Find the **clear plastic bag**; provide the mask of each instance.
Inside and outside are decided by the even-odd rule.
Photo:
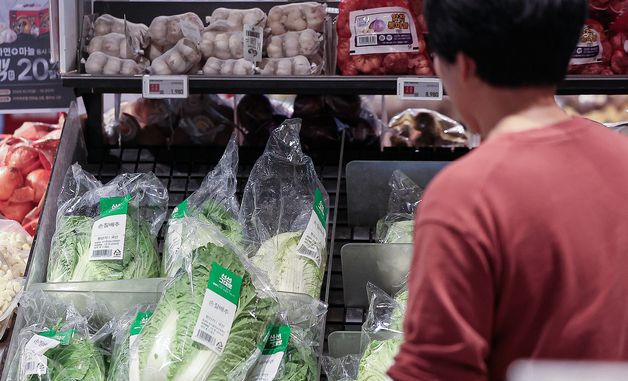
[[[276,290],[284,292],[305,293],[316,299],[319,298],[327,258],[326,247],[327,214],[329,206],[329,198],[317,175],[312,159],[303,153],[299,139],[300,119],[289,119],[272,132],[264,152],[252,169],[244,192],[240,214],[240,220],[244,228],[244,236],[254,263],[258,267],[270,277],[271,283]]]
[[[90,326],[87,317],[81,315],[72,305],[67,303],[41,291],[25,293],[22,299],[21,306],[26,325],[20,331],[18,336],[12,339],[17,341],[17,348],[13,358],[6,362],[10,367],[7,373],[7,381],[44,380],[48,381],[57,380],[82,380],[105,381],[105,364],[102,351],[96,343],[94,338],[90,333]]]
[[[112,324],[112,341],[113,347],[111,357],[111,363],[108,371],[107,380],[112,381],[126,380],[131,381],[135,381],[139,380],[139,335],[155,309],[155,305],[138,305],[131,308],[126,312],[120,316],[113,319]]]
[[[251,62],[242,58],[243,59],[227,59],[225,60],[213,57],[210,57],[206,62],[203,68],[203,73],[206,75],[251,75],[255,74],[255,65]]]
[[[411,180],[409,177],[399,170],[395,170],[389,182],[391,189],[388,205],[388,211],[386,216],[378,221],[376,229],[376,236],[379,241],[383,243],[413,243],[415,215],[423,194],[423,189]]]
[[[259,65],[258,70],[259,74],[264,75],[286,76],[297,75],[316,75],[321,73],[323,69],[323,61],[315,58],[308,59],[308,58],[302,55],[297,55],[297,56],[285,58],[264,58]]]
[[[204,27],[202,20],[194,13],[189,12],[183,14],[167,16],[159,16],[153,19],[149,27],[148,31],[150,38],[152,50],[149,54],[151,60],[175,46],[180,40],[186,38],[198,44],[201,39],[201,33]]]
[[[242,31],[245,25],[260,26],[265,26],[267,17],[263,10],[258,8],[244,9],[236,9],[222,8],[222,7],[214,10],[211,15],[205,18],[208,24],[207,29],[217,31]]]
[[[224,237],[213,224],[204,224],[198,220],[191,219],[190,224],[198,226],[185,230],[190,234],[208,234],[210,243],[193,251],[192,262],[186,265],[186,272],[180,272],[166,286],[153,315],[143,329],[139,339],[140,380],[192,380],[243,381],[260,354],[259,348],[266,342],[269,325],[276,316],[278,304],[274,293],[258,275],[241,250]]]
[[[202,54],[197,41],[187,38],[182,38],[173,46],[158,56],[153,58],[149,69],[151,74],[165,75],[188,74],[196,74],[201,69],[200,64],[202,58]]]
[[[361,346],[362,354],[350,355],[339,358],[324,357],[322,363],[324,369],[330,381],[337,381],[356,380],[361,381],[374,380],[390,380],[386,373],[393,364],[403,340],[402,326],[408,297],[407,287],[403,286],[396,296],[392,297],[371,283],[367,283],[367,292],[369,300],[369,310],[365,321],[362,327]]]
[[[13,272],[19,277],[23,277],[25,272],[30,253],[33,240],[20,224],[12,220],[2,219],[0,216],[0,254],[10,267]]]
[[[369,282],[366,287],[369,301],[369,309],[365,321],[362,326],[363,340],[364,341],[365,336],[372,338],[378,335],[385,337],[390,334],[396,335],[403,333],[402,327],[408,294],[407,287],[404,285],[398,293],[394,297],[389,295],[373,284]]]
[[[143,55],[149,44],[148,27],[143,24],[138,24],[106,14],[99,16],[94,14],[85,16],[83,22],[83,33],[84,39],[80,47],[85,53],[82,61],[85,65],[85,72],[90,74],[118,75],[116,74],[133,75],[142,73],[150,63]]]
[[[244,58],[244,39],[242,29],[238,31],[218,31],[207,28],[202,32],[200,47],[204,60],[213,57],[224,60],[231,59],[240,59]]]
[[[166,188],[153,173],[139,174],[121,174],[104,186],[78,165],[74,164],[67,172],[58,201],[58,209],[56,230],[52,240],[47,277],[48,282],[112,280],[157,277],[160,271],[160,261],[156,248],[156,237],[166,216],[168,196]]]
[[[330,357],[325,355],[321,360],[322,367],[329,381],[352,381],[358,379],[358,369],[361,355],[357,354],[353,354],[337,358]]]
[[[318,61],[324,59],[324,42],[323,35],[311,29],[307,29],[297,32],[287,32],[283,34],[269,37],[265,42],[264,48],[268,58],[280,58],[293,57],[301,55],[311,58],[309,59],[318,57]]]
[[[128,44],[127,36],[123,33],[109,33],[105,35],[98,35],[91,38],[87,47],[87,52],[90,56],[95,53],[99,52],[111,57],[134,60],[138,53],[130,46]]]
[[[145,48],[149,46],[150,40],[147,26],[143,24],[134,23],[124,19],[118,18],[108,14],[98,15],[94,14],[85,16],[83,21],[84,51],[90,55],[96,52],[101,52],[109,56],[124,59],[130,59],[139,63],[141,62],[145,63],[149,62],[143,56]]]
[[[444,115],[432,110],[419,108],[417,109],[407,109],[394,117],[389,121],[388,128],[384,137],[384,146],[407,147],[419,148],[424,147],[461,147],[470,146],[470,137],[465,127],[456,121]]]
[[[367,283],[367,293],[369,297],[369,311],[362,327],[362,347],[364,352],[358,366],[358,380],[367,380],[379,377],[387,378],[386,373],[393,364],[396,356],[403,341],[403,334],[402,329],[408,292],[405,287],[393,298],[373,284]]]
[[[205,64],[202,71],[206,75],[252,75],[256,74],[265,75],[289,76],[294,75],[316,75],[321,73],[323,69],[322,60],[313,58],[311,60],[304,56],[300,55],[299,56],[284,58],[264,58],[257,66],[248,60],[242,59],[219,59],[214,57],[210,57]]]
[[[110,33],[115,33],[126,34],[133,40],[138,41],[138,45],[143,48],[149,45],[148,27],[144,24],[138,23],[134,23],[124,19],[118,18],[108,14],[103,14],[94,20],[94,36],[103,36]]]
[[[337,48],[337,61],[338,67],[343,75],[414,75],[425,76],[434,75],[431,62],[426,47],[426,42],[423,34],[421,1],[395,0],[380,1],[344,0],[339,2],[339,12],[336,25],[338,39]],[[378,39],[387,36],[386,42]]]
[[[240,244],[242,237],[242,228],[238,221],[239,205],[235,195],[237,186],[238,150],[236,135],[233,134],[222,157],[217,165],[204,179],[199,189],[194,192],[184,201],[177,206],[169,219],[164,248],[162,272],[163,276],[174,277],[184,263],[184,258],[189,258],[193,250],[208,243],[209,236],[200,234],[192,235],[183,232],[189,224],[189,219],[199,219],[206,223],[215,225],[227,238],[236,245]],[[189,239],[184,242],[183,237],[187,235]]]
[[[322,302],[300,294],[278,293],[281,312],[276,320],[268,340],[256,365],[246,381],[314,381],[319,379],[317,358],[323,333],[323,325],[328,307]]]
[[[0,219],[0,328],[0,337],[2,337],[6,323],[11,317],[19,301],[22,294],[24,275],[31,250],[32,238],[17,222],[5,219]]]
[[[314,2],[301,2],[299,3],[273,6],[268,13],[267,26],[268,32],[272,35],[280,35],[290,31],[299,31],[311,29],[319,33],[323,33],[326,14],[326,5]]]
[[[121,58],[98,51],[96,51],[91,53],[85,63],[85,71],[87,74],[122,75],[135,75],[144,73],[146,69],[146,64],[142,63],[138,63],[132,59]]]

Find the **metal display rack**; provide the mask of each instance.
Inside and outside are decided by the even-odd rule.
[[[432,148],[415,151],[394,148],[383,151],[357,151],[347,148],[343,141],[338,149],[307,152],[313,158],[318,174],[330,196],[330,220],[328,231],[329,259],[321,297],[329,306],[326,322],[324,351],[336,357],[359,350],[359,332],[367,306],[365,283],[370,279],[386,291],[393,292],[409,267],[411,247],[407,245],[384,245],[375,243],[374,230],[376,221],[384,215],[389,193],[387,184],[394,169],[401,169],[420,185],[425,186],[433,176],[449,162],[467,154],[467,149]],[[157,299],[164,279],[128,281],[52,285],[44,283],[49,249],[55,225],[56,201],[65,171],[76,160],[103,182],[107,182],[120,173],[153,171],[168,189],[170,210],[194,191],[220,158],[224,147],[112,147],[104,145],[101,132],[103,108],[102,95],[108,93],[142,93],[142,76],[96,76],[74,72],[62,73],[63,86],[74,88],[77,96],[82,96],[88,113],[86,136],[88,156],[81,145],[80,130],[68,127],[64,131],[28,270],[28,288],[67,295],[80,301],[89,292],[104,296],[114,293],[124,293],[111,310],[117,310],[139,298]],[[189,93],[349,95],[360,94],[397,94],[397,76],[370,76],[348,77],[329,75],[310,77],[266,77],[260,76],[212,77],[189,75]],[[628,78],[623,76],[597,77],[567,77],[558,89],[558,94],[628,94]],[[144,19],[198,9],[206,4],[225,5],[219,2],[180,2],[176,3],[152,2],[160,7],[143,5],[139,11]],[[251,169],[261,150],[242,148],[240,152],[239,199]],[[120,16],[129,4],[124,1],[94,1],[94,8]],[[228,6],[236,8],[248,7],[252,2],[229,2]],[[17,335],[23,321],[19,313],[12,335]],[[79,117],[71,114],[66,123],[77,123]],[[257,7],[269,8],[273,2],[256,3]],[[86,1],[77,1],[80,7],[87,7]],[[163,241],[163,228],[158,239]],[[13,342],[9,353],[15,350]]]
[[[291,77],[239,76],[240,77],[222,76],[214,77],[189,75],[189,93],[273,94],[335,95],[394,95],[397,91],[397,76],[348,76],[330,75],[299,77]],[[100,125],[102,111],[102,95],[106,93],[142,93],[142,76],[107,76],[71,73],[61,75],[64,86],[74,88],[77,96],[82,96],[89,116],[88,125]],[[558,94],[563,95],[594,94],[628,94],[628,78],[619,76],[597,77],[573,76],[567,78],[558,88]]]
[[[353,94],[370,95],[397,95],[397,76],[345,76],[333,75],[284,77],[280,76],[211,76],[191,75],[189,79],[190,92],[199,93],[273,94],[291,94],[295,93],[313,95],[349,95]],[[61,75],[64,86],[76,89],[77,93],[83,95],[121,92],[128,93],[142,93],[142,76],[112,76],[69,73]],[[620,76],[570,76],[558,86],[558,95],[601,94],[623,94],[628,93],[628,79]]]

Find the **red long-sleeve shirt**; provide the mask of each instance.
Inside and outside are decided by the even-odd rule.
[[[575,118],[566,122],[536,130],[497,136],[444,170],[427,189],[415,228],[415,250],[409,285],[409,300],[404,328],[406,341],[388,374],[396,381],[503,381],[509,364],[519,358],[628,360],[628,139],[593,122]]]

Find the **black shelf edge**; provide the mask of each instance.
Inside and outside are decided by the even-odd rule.
[[[295,76],[289,77],[267,76],[222,76],[210,77],[192,74],[189,78],[189,87],[190,93],[222,93],[245,94],[273,94],[348,95],[352,94],[369,95],[385,95],[396,94],[397,82],[397,76]],[[61,75],[64,87],[76,88],[77,94],[130,93],[142,93],[142,79],[141,75],[133,76],[110,76],[68,73]],[[628,94],[628,76],[570,76],[558,86],[558,95],[603,94]]]
[[[365,76],[355,77],[333,76],[293,76],[289,77],[273,76],[218,76],[212,77],[197,75],[189,75],[189,93],[222,93],[245,94],[305,94],[316,95],[320,94],[345,95],[396,94],[396,77],[380,76]],[[78,94],[93,93],[142,93],[142,76],[112,76],[81,74],[61,74],[63,86],[76,89]]]

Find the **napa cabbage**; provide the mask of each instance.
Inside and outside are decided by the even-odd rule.
[[[131,215],[127,215],[123,258],[119,260],[90,260],[90,250],[91,228],[98,219],[81,216],[67,216],[60,219],[51,247],[51,254],[48,271],[48,282],[97,281],[159,277],[160,261],[147,223],[136,219]]]
[[[152,315],[153,305],[141,305],[134,307],[119,317],[115,318],[112,322],[113,327],[112,338],[112,342],[113,346],[111,356],[111,361],[107,377],[107,381],[134,381],[138,379],[139,375],[139,365],[137,359],[137,340],[142,329],[145,324]]]
[[[27,344],[21,348],[22,352],[18,356],[19,360],[16,367],[11,367],[6,381],[101,381],[105,381],[105,364],[102,352],[91,339],[77,332],[71,337],[67,343],[61,342],[54,348],[49,349],[44,352],[46,369],[44,374],[39,375],[33,374],[28,374],[27,369],[33,368],[34,352],[27,352]],[[31,339],[34,335],[32,331],[28,332],[24,331],[20,333],[21,345],[29,341],[23,338]]]
[[[290,342],[284,355],[284,370],[273,380],[278,381],[303,381],[318,380],[318,368],[317,357],[312,347],[304,345],[291,337]]]
[[[383,243],[413,243],[414,229],[414,220],[407,220],[403,221],[399,221],[391,223],[387,230],[384,238],[383,239]]]
[[[402,338],[397,338],[393,339],[380,341],[374,340],[369,343],[359,363],[358,377],[357,381],[390,381],[391,379],[386,374],[388,370],[394,363],[394,359],[397,354],[402,343]]]
[[[267,327],[274,318],[277,310],[277,301],[256,289],[250,275],[233,249],[210,243],[194,251],[189,273],[181,272],[167,285],[152,317],[143,329],[139,339],[140,380],[147,381],[234,381],[243,380],[259,354],[258,347],[265,342],[267,335]],[[240,297],[228,340],[221,355],[214,351],[192,340],[192,334],[202,306],[213,262],[242,277],[242,284]]]
[[[408,292],[407,287],[396,296],[395,300],[397,305],[393,312],[391,319],[391,323],[390,325],[391,329],[402,333],[406,306],[408,301]]]
[[[239,205],[235,194],[237,189],[238,151],[237,134],[233,133],[221,158],[215,168],[207,174],[200,187],[185,200],[176,207],[170,217],[165,239],[162,275],[170,277],[174,277],[178,271],[189,263],[192,251],[211,242],[215,243],[212,234],[207,234],[206,229],[190,229],[190,223],[196,227],[204,225],[214,225],[232,244],[239,245],[242,240],[242,228],[237,219],[239,212]]]
[[[80,216],[63,216],[57,225],[57,229],[53,237],[51,245],[51,252],[56,254],[56,260],[49,260],[47,278],[48,282],[65,282],[71,279],[80,257],[89,251],[91,231],[94,219],[90,217]]]
[[[67,346],[61,345],[55,348],[49,350],[44,354],[48,359],[49,381],[64,381],[68,380],[77,381],[105,381],[105,368],[103,356],[99,348],[90,340],[86,338],[77,338]],[[28,381],[39,379],[35,376],[31,376]]]
[[[204,202],[199,209],[189,209],[181,213],[179,218],[175,217],[176,209],[170,219],[164,247],[162,276],[174,277],[179,269],[183,267],[185,260],[189,260],[193,250],[209,243],[217,243],[213,238],[213,234],[206,232],[205,225],[214,225],[230,242],[237,245],[241,243],[242,237],[242,227],[233,214],[217,201],[210,199]]]
[[[386,374],[389,368],[393,365],[395,356],[396,356],[403,341],[402,331],[405,312],[408,299],[408,291],[405,287],[394,299],[392,314],[388,315],[386,324],[389,328],[384,330],[384,334],[380,336],[376,333],[372,338],[367,335],[371,340],[368,344],[359,364],[358,375],[359,373],[358,381],[389,381],[390,379]],[[369,315],[374,315],[377,311],[369,311]],[[370,308],[374,308],[373,303]]]
[[[255,265],[267,274],[274,289],[281,292],[301,293],[309,295],[315,299],[319,299],[322,282],[323,280],[326,256],[322,254],[321,267],[312,260],[298,254],[297,249],[302,233],[300,232],[288,232],[279,234],[262,243],[252,260]]]

